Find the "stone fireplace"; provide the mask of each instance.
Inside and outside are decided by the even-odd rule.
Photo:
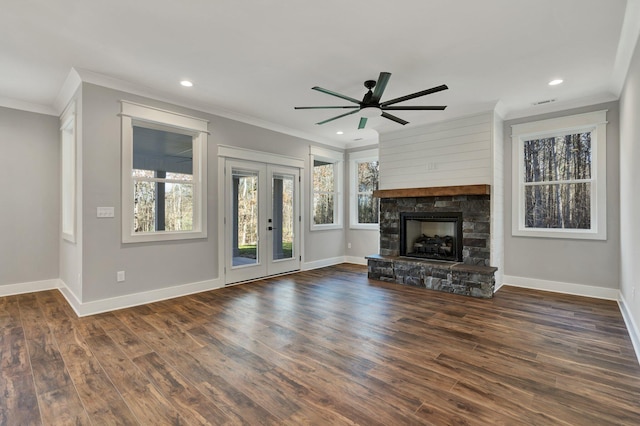
[[[379,190],[373,194],[380,198],[380,254],[368,256],[368,273],[370,278],[442,291],[485,298],[492,298],[495,284],[494,274],[497,268],[490,266],[490,187],[486,185],[390,190]]]

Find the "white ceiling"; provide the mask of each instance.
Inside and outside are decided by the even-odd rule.
[[[403,128],[399,124],[380,118],[365,131],[357,131],[357,113],[321,126],[313,124],[344,112],[339,110],[294,110],[293,106],[348,105],[345,101],[310,89],[316,85],[360,100],[365,93],[364,80],[375,79],[382,70],[392,73],[383,101],[446,83],[450,90],[408,101],[402,105],[448,105],[446,111],[419,111],[393,112],[413,126],[494,109],[507,118],[617,99],[638,34],[638,0],[631,0],[625,22],[626,0],[381,0],[248,0],[238,1],[204,0],[2,0],[0,19],[0,105],[57,113],[54,104],[71,69],[76,69],[83,79],[117,86],[117,81],[135,92],[334,145],[353,146],[356,139],[373,140],[378,134]],[[194,88],[184,88],[177,83],[182,79],[193,80]],[[563,85],[551,87],[546,83],[555,78],[565,79]],[[534,107],[533,102],[556,99],[552,104]]]

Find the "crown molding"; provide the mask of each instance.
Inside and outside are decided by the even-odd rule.
[[[626,8],[615,59],[613,73],[613,91],[618,99],[622,92],[636,45],[640,37],[640,0],[627,0]]]

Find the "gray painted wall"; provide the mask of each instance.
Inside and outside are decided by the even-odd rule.
[[[640,273],[640,171],[638,167],[640,163],[640,43],[637,43],[620,102],[620,135],[621,139],[620,154],[620,174],[621,186],[620,190],[621,226],[622,231],[621,240],[621,271],[620,288],[623,299],[633,318],[636,339],[640,338]]]
[[[218,251],[218,240],[221,230],[217,229],[218,204],[222,201],[218,193],[218,173],[217,144],[223,144],[305,159],[304,207],[309,205],[309,142],[257,127],[90,84],[84,83],[82,94],[83,180],[82,199],[83,241],[82,302],[85,302],[219,278]],[[132,244],[121,244],[120,155],[120,100],[126,100],[190,115],[209,120],[208,181],[208,239]],[[344,256],[344,231],[308,231],[308,218],[304,231],[304,262]],[[115,206],[116,217],[111,219],[98,219],[95,212],[98,206]],[[116,283],[116,271],[126,271],[126,280],[122,283]]]
[[[504,125],[505,193],[505,245],[505,275],[566,283],[571,283],[617,289],[619,285],[620,224],[619,193],[619,109],[617,101],[559,112],[505,121]],[[516,124],[600,110],[608,109],[607,116],[607,241],[522,237],[512,237],[512,155],[511,126]]]
[[[38,281],[58,278],[58,246],[60,223],[59,125],[57,117],[50,116],[4,108],[0,108],[0,191],[2,203],[0,210],[0,222],[3,226],[0,242],[0,285]]]

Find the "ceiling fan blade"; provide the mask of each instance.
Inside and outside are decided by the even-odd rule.
[[[390,105],[400,102],[412,99],[426,95],[436,93],[440,91],[447,90],[448,86],[444,85],[433,87],[433,88],[418,92],[412,94],[397,98],[381,103],[380,102],[380,106],[384,107]]]
[[[380,108],[384,111],[395,110],[443,110],[447,107],[445,106],[388,106]]]
[[[345,95],[340,94],[317,86],[313,87],[312,86],[312,90],[316,90],[321,92],[327,94],[338,97],[357,104],[360,104],[360,101]]]
[[[366,125],[367,121],[367,118],[365,117],[361,117],[360,120],[359,124],[358,129],[364,129]]]
[[[375,102],[379,102],[382,95],[390,78],[391,73],[387,72],[381,72],[377,81],[373,92],[372,101]]]
[[[359,111],[358,109],[351,111],[344,114],[339,115],[329,119],[316,123],[317,125],[321,125],[340,118],[353,114]]]
[[[311,107],[294,107],[294,109],[355,109],[360,107],[358,106],[315,106]]]
[[[398,123],[404,125],[408,124],[409,122],[399,118],[393,115],[387,113],[383,111],[382,115],[381,116]]]

